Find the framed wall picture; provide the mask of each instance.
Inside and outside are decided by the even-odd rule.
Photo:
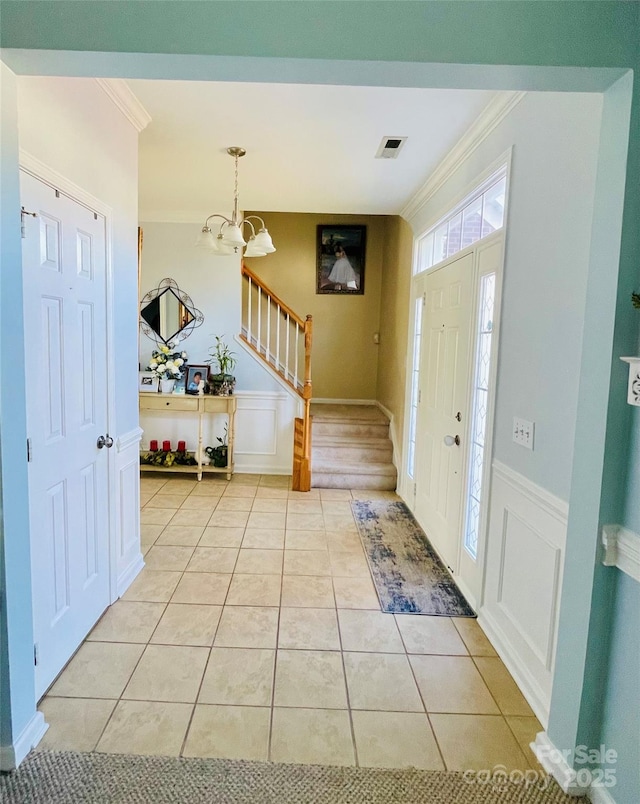
[[[139,374],[139,392],[153,392],[157,393],[159,388],[159,378],[152,372],[141,371]]]
[[[188,364],[186,374],[186,394],[198,394],[199,392],[200,383],[202,382],[206,383],[208,378],[209,368],[209,364]]]
[[[365,225],[321,225],[317,226],[317,267],[316,294],[364,295],[366,232]]]

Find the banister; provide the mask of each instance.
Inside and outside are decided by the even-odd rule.
[[[260,287],[274,303],[280,306],[282,312],[289,315],[293,321],[298,323],[301,328],[304,328],[304,320],[301,318],[268,287],[256,274],[243,263],[241,269],[241,275],[249,277],[253,283]]]

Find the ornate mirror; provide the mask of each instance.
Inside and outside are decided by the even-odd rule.
[[[174,279],[166,278],[159,283],[158,287],[148,292],[143,298],[140,304],[140,326],[143,332],[157,343],[167,344],[176,339],[183,340],[189,336],[194,329],[202,324],[204,320],[204,316],[194,305],[191,297],[179,288]]]

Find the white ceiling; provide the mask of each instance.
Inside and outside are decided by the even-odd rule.
[[[129,80],[128,84],[153,119],[140,136],[140,220],[200,221],[213,212],[231,213],[234,165],[225,148],[237,144],[247,149],[247,155],[240,160],[239,175],[240,208],[250,210],[359,214],[396,214],[405,205],[496,93],[487,91],[282,84]],[[397,160],[374,159],[383,136],[404,136],[408,138]]]

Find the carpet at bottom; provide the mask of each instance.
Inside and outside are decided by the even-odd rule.
[[[37,751],[32,753],[16,771],[0,776],[0,800],[5,804],[204,804],[489,804],[573,804],[587,800],[566,797],[555,782],[531,770],[528,782],[520,773],[511,782],[498,775],[488,779],[483,775],[415,770],[411,769],[389,770],[277,764],[264,762],[215,759],[193,759],[68,752]]]

